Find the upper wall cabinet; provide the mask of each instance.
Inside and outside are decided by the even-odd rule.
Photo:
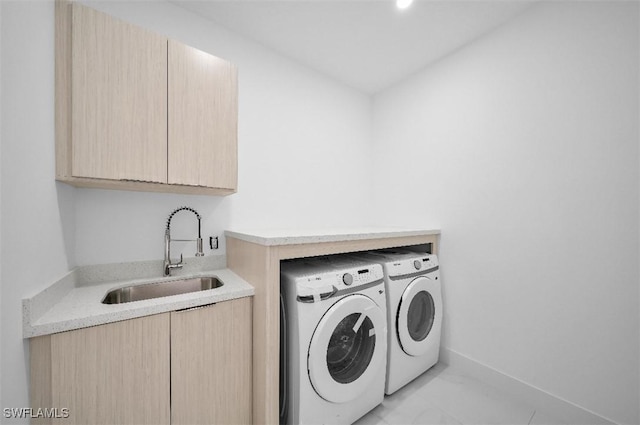
[[[168,184],[222,187],[232,189],[237,187],[237,70],[235,66],[226,61],[170,39],[168,45],[168,97],[169,101],[168,120]]]
[[[114,189],[222,195],[234,193],[237,187],[237,68],[228,62],[204,52],[119,20],[76,3],[58,0],[56,4],[56,141],[57,179],[76,186]]]
[[[167,89],[167,39],[153,33],[115,19],[109,16],[78,4],[74,4],[72,10],[71,94],[72,176],[103,179],[146,181],[161,183],[167,183]]]

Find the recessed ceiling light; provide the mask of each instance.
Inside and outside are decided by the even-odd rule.
[[[409,7],[413,2],[413,0],[396,0],[396,6],[400,9],[405,9]]]

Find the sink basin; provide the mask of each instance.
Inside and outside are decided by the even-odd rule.
[[[202,291],[220,287],[224,284],[217,277],[200,277],[196,278],[184,279],[130,286],[116,289],[109,292],[102,301],[103,304],[118,304],[169,296],[187,293]]]

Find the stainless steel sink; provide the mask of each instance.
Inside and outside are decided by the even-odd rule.
[[[169,296],[187,293],[202,291],[220,287],[224,284],[216,277],[197,277],[199,278],[184,279],[130,286],[116,289],[109,292],[102,301],[103,304],[117,304]]]

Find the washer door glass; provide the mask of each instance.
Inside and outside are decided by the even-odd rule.
[[[397,336],[403,351],[407,354],[414,356],[419,356],[424,354],[428,351],[431,339],[429,337],[433,329],[439,329],[442,316],[440,286],[438,281],[422,275],[414,280],[404,289],[397,312],[396,321]],[[439,334],[434,338],[439,339]]]
[[[384,375],[384,370],[386,351],[386,318],[384,309],[367,296],[360,294],[346,296],[333,304],[325,313],[317,325],[310,342],[307,362],[309,378],[316,393],[324,399],[331,402],[340,403],[351,401],[367,391],[374,378]]]
[[[409,305],[407,316],[407,325],[409,334],[412,339],[416,341],[421,341],[425,339],[429,333],[433,325],[435,316],[435,308],[433,298],[430,293],[424,290],[421,290],[414,296]]]
[[[334,380],[342,384],[348,384],[359,378],[367,368],[371,361],[375,348],[376,337],[371,319],[360,313],[353,313],[344,318],[337,326],[334,330],[328,344],[327,353],[327,363],[330,374]],[[365,317],[359,325],[357,322]]]

